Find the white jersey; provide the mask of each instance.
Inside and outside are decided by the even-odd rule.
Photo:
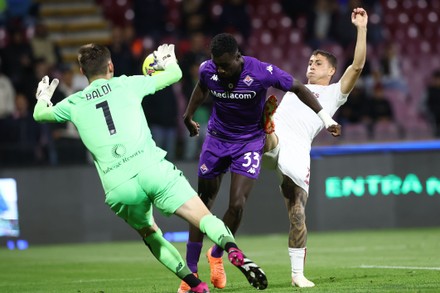
[[[324,128],[324,124],[317,114],[307,106],[292,92],[287,92],[284,96],[274,115],[275,126],[275,132],[279,139],[279,144],[278,169],[284,174],[291,178],[294,182],[308,193],[309,188],[310,170],[310,153],[312,141],[320,131]],[[348,94],[342,94],[340,81],[326,86],[310,84],[305,84],[319,101],[325,111],[332,117],[339,107],[347,101]]]

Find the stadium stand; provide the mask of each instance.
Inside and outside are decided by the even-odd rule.
[[[373,75],[380,67],[380,56],[385,52],[386,44],[394,44],[398,53],[401,69],[403,88],[385,87],[385,95],[393,107],[397,131],[384,135],[388,130],[377,127],[378,133],[370,135],[364,125],[344,125],[344,137],[338,140],[319,134],[315,144],[323,145],[327,144],[360,143],[376,140],[389,140],[392,136],[399,140],[419,140],[434,139],[432,125],[420,109],[424,99],[427,82],[433,71],[440,68],[440,0],[401,0],[377,0],[365,2],[370,5],[369,16],[372,27],[369,31],[368,58]],[[34,1],[22,23],[25,34],[29,40],[34,36],[36,22],[43,20],[49,31],[50,37],[60,48],[63,62],[67,63],[76,62],[76,52],[79,45],[89,42],[95,42],[110,45],[112,41],[112,26],[132,26],[136,15],[135,5],[143,5],[149,1],[135,0],[39,0]],[[235,32],[244,53],[278,65],[304,82],[307,63],[312,50],[306,40],[307,16],[304,9],[293,16],[285,10],[285,4],[289,1],[277,0],[272,1],[258,0],[245,1],[248,6],[252,31],[247,41],[240,37],[239,29]],[[182,20],[181,12],[182,0],[163,0],[159,2],[165,7],[164,31],[161,40],[142,35],[135,31],[130,45],[132,52],[137,58],[141,58],[143,53],[155,47],[157,41],[175,42],[177,46],[177,53],[180,57],[188,48],[189,38],[181,33]],[[340,76],[347,61],[351,59],[352,48],[343,46],[336,41],[323,43],[321,47],[337,55],[339,67],[335,77]],[[10,43],[10,24],[3,18],[0,24],[0,52]],[[210,9],[209,18],[214,23],[219,19],[225,0],[211,0],[208,5]],[[366,87],[374,88],[374,76],[369,76],[363,82]],[[340,8],[346,7],[348,1],[336,1]],[[151,19],[145,19],[145,26],[151,25]],[[215,29],[205,37],[211,37]],[[276,93],[280,100],[282,93]],[[17,24],[14,18],[13,27]]]

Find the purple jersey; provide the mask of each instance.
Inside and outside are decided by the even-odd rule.
[[[242,73],[236,86],[231,89],[227,89],[222,85],[218,76],[215,64],[210,59],[201,64],[199,71],[199,78],[202,86],[208,88],[210,96],[212,97],[214,103],[212,113],[208,123],[208,132],[213,136],[231,141],[241,141],[245,140],[250,141],[256,139],[263,138],[265,134],[263,130],[262,123],[263,109],[268,88],[273,87],[285,91],[290,90],[293,84],[293,77],[286,72],[271,64],[262,62],[255,58],[247,56],[243,56],[244,61]]]

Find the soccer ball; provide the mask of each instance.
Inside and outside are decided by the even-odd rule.
[[[144,60],[143,64],[142,69],[144,75],[153,76],[163,71],[161,70],[156,70],[152,67],[156,64],[153,53],[150,53]]]

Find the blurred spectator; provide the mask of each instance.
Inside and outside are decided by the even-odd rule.
[[[132,9],[130,9],[133,5],[131,0],[127,1],[127,0],[122,1],[120,0],[94,0],[93,2],[99,6],[102,10],[104,17],[110,21],[112,25],[120,26],[124,26],[129,23],[130,23],[133,17],[133,13]],[[143,1],[146,2],[148,1]]]
[[[351,23],[351,14],[354,8],[359,7],[363,7],[362,0],[348,0],[346,4],[340,5],[338,11],[336,18],[337,19],[336,24],[336,41],[345,48],[355,43],[356,33],[356,29]]]
[[[9,116],[14,112],[15,106],[15,90],[11,81],[9,77],[3,73],[1,61],[1,58],[0,60],[0,120],[1,120]],[[0,126],[1,128],[1,123]]]
[[[208,121],[211,114],[212,104],[212,99],[208,99],[201,105],[200,105],[194,114],[193,120],[198,122],[200,125],[199,136],[195,137],[190,137],[186,128],[184,131],[184,153],[183,158],[186,160],[192,160],[197,159],[200,153],[201,147],[206,136]],[[199,79],[198,72],[199,74],[199,64],[193,63],[190,68],[184,85],[183,92],[186,99],[186,105],[188,104],[191,94],[197,83]]]
[[[368,43],[374,46],[382,44],[384,40],[384,36],[383,17],[384,18],[382,5],[379,0],[363,0],[363,6],[369,14],[368,34],[367,39]]]
[[[394,122],[395,120],[394,114],[392,106],[390,102],[385,95],[383,86],[380,84],[376,84],[372,96],[368,96],[368,106],[366,109],[366,118],[371,136],[373,134],[372,132],[376,123],[385,121],[390,122]]]
[[[315,0],[313,9],[309,13],[307,16],[307,29],[306,33],[305,38],[308,44],[314,49],[321,47],[326,43],[334,42],[336,33],[336,27],[335,27],[337,15],[337,0]],[[352,26],[350,23],[350,29]],[[354,31],[353,35],[356,35]]]
[[[62,63],[62,58],[58,47],[55,42],[50,39],[47,27],[44,23],[40,21],[35,26],[35,31],[34,35],[30,41],[33,52],[34,57],[38,59],[45,59],[49,67],[54,68],[58,64]]]
[[[135,27],[131,24],[126,24],[122,29],[122,34],[123,42],[129,47],[132,60],[133,63],[132,68],[134,74],[142,74],[142,64],[145,57],[155,49],[156,44],[154,41],[154,39],[147,36],[145,37],[139,37],[135,31]]]
[[[28,72],[33,70],[34,60],[33,50],[31,46],[26,38],[24,28],[17,27],[8,30],[10,40],[6,47],[2,51],[0,56],[2,60],[4,73],[8,75],[15,87],[22,82],[23,76],[25,76]]]
[[[240,35],[243,40],[246,43],[251,33],[251,21],[249,11],[249,5],[247,1],[243,0],[225,0],[222,6],[222,11],[214,26],[217,30],[216,34],[225,32],[236,35]]]
[[[149,36],[153,38],[156,43],[165,35],[166,31],[166,8],[163,4],[163,1],[153,0],[133,0],[133,7],[134,17],[133,22],[136,33],[140,36]]]
[[[153,138],[158,146],[167,152],[167,160],[174,160],[176,156],[177,134],[177,108],[178,110],[176,90],[175,86],[169,86],[144,99],[142,104]]]
[[[182,37],[187,37],[195,32],[202,32],[207,35],[212,34],[212,30],[213,28],[211,18],[211,13],[210,9],[211,1],[197,0],[186,0],[180,2],[180,13],[181,25],[180,25]]]
[[[46,75],[51,76],[52,74],[51,69],[49,65],[44,58],[39,58],[34,61],[33,66],[27,68],[23,71],[19,81],[16,86],[16,90],[23,92],[29,100],[28,99],[29,105],[32,109],[36,105],[35,92],[39,82]]]
[[[392,42],[388,42],[385,46],[384,50],[379,59],[379,73],[381,76],[381,82],[385,88],[402,90],[402,92],[407,93],[408,91],[406,82],[403,77],[401,70],[401,63],[400,56],[397,49],[396,44]]]
[[[430,121],[432,122],[434,133],[436,137],[440,137],[440,70],[433,71],[433,73],[430,81],[426,90],[425,97],[425,102],[427,113],[430,117]]]
[[[38,84],[45,75],[52,76],[51,68],[44,58],[37,58],[32,66],[25,68],[16,87],[17,91],[21,92],[28,100],[27,105],[31,112],[30,116],[36,103],[35,94]],[[39,128],[39,135],[37,159],[38,163],[45,163],[56,164],[56,154],[50,129],[50,124],[38,124]],[[33,123],[37,123],[34,120]]]
[[[124,28],[117,26],[112,27],[112,42],[109,47],[111,53],[112,59],[116,69],[115,76],[126,75],[132,75],[136,74],[135,70],[135,66],[137,65],[131,51],[130,45],[127,41],[124,35]]]
[[[312,13],[314,4],[314,0],[294,0],[296,1],[288,0],[281,0],[281,3],[284,13],[290,17],[295,24],[299,17],[305,17],[311,13]]]
[[[186,76],[189,76],[191,72],[190,69],[194,63],[195,64],[199,65],[210,58],[207,41],[205,35],[200,32],[194,32],[189,37],[189,49],[182,54],[181,58],[179,58],[179,63],[183,73],[183,82],[185,82]]]
[[[1,158],[2,164],[16,165],[17,164],[40,163],[44,162],[44,153],[41,144],[40,144],[42,132],[40,125],[35,122],[32,116],[32,112],[28,102],[28,98],[21,92],[17,92],[15,99],[15,111],[6,120],[4,124],[5,128],[3,129]]]
[[[6,0],[6,11],[7,25],[12,27],[16,27],[19,25],[24,25],[25,27],[34,26],[35,19],[38,13],[38,2],[31,0]]]
[[[185,105],[187,105],[191,96],[193,90],[199,78],[198,75],[199,65],[210,58],[206,39],[204,34],[199,32],[191,34],[190,39],[190,49],[184,53],[179,62],[181,66],[183,74],[182,83],[182,92],[185,99]],[[199,107],[195,113],[194,118],[200,125],[200,133],[198,137],[190,137],[186,128],[185,127],[183,135],[184,139],[184,151],[183,158],[186,160],[193,160],[197,158],[200,152],[201,146],[205,137],[207,124],[211,111],[212,104],[210,99]]]
[[[364,87],[359,80],[353,89],[346,103],[341,106],[337,113],[336,120],[342,125],[349,124],[353,124],[364,123],[367,119],[367,114],[366,110],[368,107],[368,102],[366,92]]]

